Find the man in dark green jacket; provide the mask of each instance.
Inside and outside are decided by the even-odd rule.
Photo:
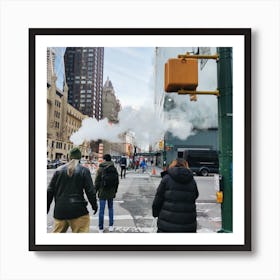
[[[99,208],[99,232],[102,233],[104,232],[104,215],[106,200],[108,204],[109,220],[109,231],[112,232],[113,230],[114,218],[113,199],[115,198],[118,188],[119,182],[118,173],[115,167],[113,161],[112,163],[110,154],[105,154],[103,157],[104,161],[100,164],[96,176],[95,181],[95,185],[98,195],[100,207]],[[110,173],[113,179],[109,185],[104,184],[104,175],[107,170],[110,170]]]
[[[53,232],[61,233],[66,232],[69,226],[71,227],[72,231],[76,233],[89,232],[90,219],[87,207],[88,202],[84,199],[84,194],[86,194],[87,198],[90,203],[95,214],[97,211],[96,191],[89,170],[78,163],[81,158],[81,152],[78,148],[74,148],[69,152],[70,162],[59,168],[55,172],[47,189],[47,214],[49,211],[53,198],[55,202],[54,213],[54,219],[55,223]]]

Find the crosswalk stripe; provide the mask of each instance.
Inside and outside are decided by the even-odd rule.
[[[122,227],[114,226],[114,232],[117,233],[123,233],[128,232],[133,233],[131,232],[140,233],[153,233],[158,229],[156,229],[152,227]],[[203,228],[201,229],[197,229],[197,233],[215,233],[217,232],[209,229]],[[98,226],[90,226],[90,231],[98,231]]]
[[[114,232],[117,233],[123,233],[128,232],[133,233],[131,232],[140,233],[150,233],[154,231],[155,230],[151,227],[122,227],[114,226]],[[98,231],[98,226],[90,226],[90,231]]]
[[[150,220],[155,219],[151,216],[136,216],[132,217],[131,215],[114,215],[114,220],[133,220],[137,219],[135,220],[141,219],[146,220]],[[98,220],[98,216],[90,216],[90,219],[93,220]],[[108,215],[105,215],[104,218],[104,220],[108,220],[109,219]]]

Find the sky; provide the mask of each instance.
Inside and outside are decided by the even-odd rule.
[[[154,90],[153,84],[154,82],[154,75],[153,77],[154,69],[154,48],[136,48],[138,47],[130,48],[104,48],[104,75],[103,73],[104,80],[103,85],[108,77],[111,80],[117,97],[120,101],[122,107],[130,106],[138,108],[144,106],[152,105],[150,100],[153,100]]]
[[[155,85],[154,84],[155,80],[154,75],[155,48],[147,47],[143,48],[131,47],[122,47],[124,48],[112,47],[108,48],[104,47],[104,64],[103,85],[109,76],[112,83],[117,97],[120,100],[122,107],[130,106],[138,108],[142,106],[151,106],[153,105]],[[216,90],[217,84],[215,77],[216,67],[216,62],[213,60],[208,60],[203,71],[199,71],[199,85],[197,90]],[[177,57],[177,54],[183,54],[187,51],[195,50],[198,48],[187,48],[179,47],[177,48],[165,48],[163,57],[162,71],[162,75],[164,70],[164,62],[166,62],[168,58],[173,58]],[[211,53],[215,53],[215,48],[211,48]],[[162,76],[162,85],[164,82]],[[202,99],[208,99],[203,97]]]

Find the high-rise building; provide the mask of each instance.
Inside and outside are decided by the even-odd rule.
[[[102,97],[103,77],[104,55],[104,47],[67,47],[64,55],[65,65],[66,81],[69,89],[68,96],[68,101],[71,105],[84,114],[90,117],[94,117],[99,121],[102,117]]]

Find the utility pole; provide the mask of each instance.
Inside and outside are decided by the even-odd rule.
[[[221,179],[220,189],[223,193],[223,201],[221,205],[222,217],[222,227],[219,232],[233,232],[232,219],[233,219],[232,202],[232,48],[218,48],[219,60],[217,66],[217,73],[219,94],[218,99],[218,121],[219,143],[219,164]]]

